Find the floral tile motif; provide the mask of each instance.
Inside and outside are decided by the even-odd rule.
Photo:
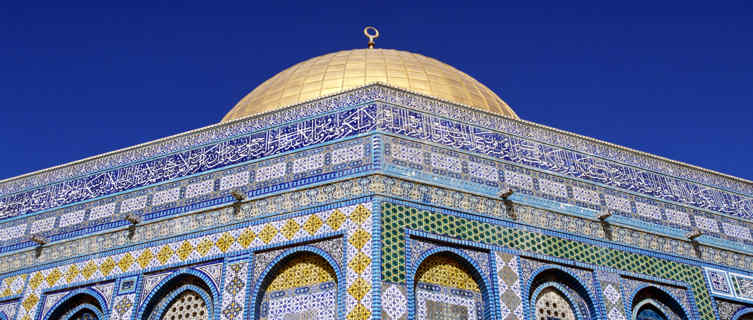
[[[622,296],[619,277],[616,273],[601,271],[597,271],[596,275],[599,282],[604,299],[602,299],[607,313],[607,320],[624,320],[628,318],[625,315],[625,309]]]
[[[226,267],[224,283],[225,286],[222,291],[222,305],[220,314],[222,320],[234,320],[245,319],[246,292],[249,266],[247,261],[229,263]]]
[[[11,302],[8,302],[0,303],[0,313],[4,314],[7,320],[8,319],[15,319],[16,307],[17,309],[18,303],[14,301]]]
[[[117,296],[114,301],[113,307],[110,314],[110,320],[130,320],[134,310],[135,306],[135,294],[128,294],[126,295]]]
[[[405,290],[404,286],[395,284],[383,283],[382,288],[383,290],[381,299],[383,314],[386,320],[402,320],[406,318],[407,306],[407,299],[404,292]]]

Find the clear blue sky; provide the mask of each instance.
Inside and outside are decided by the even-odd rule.
[[[407,6],[413,2],[351,1],[341,3],[264,1],[202,1],[190,2],[124,1],[114,7],[112,1],[74,2],[5,1],[0,8],[0,179],[6,178],[216,123],[242,97],[261,82],[294,63],[332,51],[366,47],[362,29],[367,24],[378,26],[381,34],[376,46],[418,52],[448,63],[480,80],[509,103],[521,118],[745,178],[753,179],[753,0],[718,1],[495,1],[490,4],[435,1]]]

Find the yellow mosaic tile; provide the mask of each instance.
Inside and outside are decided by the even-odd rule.
[[[336,277],[334,271],[327,261],[321,257],[313,254],[306,253],[297,256],[287,262],[281,266],[280,270],[268,286],[267,291],[275,291],[314,285],[323,282],[335,281]]]
[[[256,236],[254,232],[250,229],[247,228],[240,234],[237,240],[238,243],[245,249],[249,247],[252,243]]]
[[[310,235],[314,235],[322,226],[324,223],[321,218],[320,218],[316,215],[311,215],[308,219],[304,224],[303,227]]]
[[[88,280],[90,278],[95,274],[98,268],[98,267],[94,262],[93,260],[89,260],[85,267],[81,270],[81,273],[84,278]]]
[[[368,232],[363,229],[358,229],[351,235],[348,241],[356,248],[360,250],[360,248],[361,250],[370,239],[371,241],[371,236]]]
[[[67,278],[65,278],[67,283],[71,283],[78,275],[80,272],[76,264],[72,264],[68,269],[65,276]]]
[[[326,224],[331,227],[332,230],[339,230],[342,225],[346,219],[347,217],[340,211],[341,210],[335,209],[326,220]]]
[[[215,243],[215,244],[220,251],[224,253],[225,252],[230,248],[235,241],[234,237],[232,236],[227,232],[225,232],[219,237]]]
[[[142,253],[137,259],[137,261],[142,269],[147,267],[152,260],[153,259],[153,255],[150,249],[145,249]]]
[[[53,268],[48,274],[45,280],[47,281],[48,287],[51,287],[55,285],[60,278],[62,278],[63,274],[58,268]]]
[[[1,294],[0,292],[0,297],[5,297],[9,296],[14,294],[10,288],[5,288]]]
[[[273,226],[271,224],[267,224],[262,230],[259,234],[259,238],[266,244],[270,243],[273,240],[277,233],[277,229]]]
[[[371,313],[369,309],[359,302],[348,314],[347,317],[348,320],[363,320],[370,319],[371,315]]]
[[[293,238],[298,231],[300,230],[300,226],[296,221],[292,219],[288,219],[280,231],[285,238],[289,240]]]
[[[371,259],[366,255],[362,252],[358,252],[351,260],[348,265],[350,268],[359,274],[363,273],[364,270],[370,265]]]
[[[33,290],[36,290],[41,284],[44,279],[44,278],[40,272],[36,272],[32,277],[30,280],[29,284]]]
[[[181,261],[185,261],[190,255],[193,252],[194,248],[189,241],[185,240],[183,242],[176,252],[178,257]]]
[[[133,257],[130,253],[126,253],[118,262],[117,264],[120,269],[124,272],[126,272],[135,261]]]
[[[370,212],[367,208],[362,205],[359,204],[354,210],[351,214],[350,217],[351,220],[359,225],[364,223],[368,218],[370,216]]]
[[[174,253],[174,252],[170,247],[169,245],[164,245],[158,252],[156,257],[160,264],[164,264],[171,258]]]
[[[362,278],[359,277],[351,284],[347,291],[354,298],[359,301],[368,293],[371,288],[369,283]]]
[[[110,257],[107,257],[102,263],[99,268],[101,272],[104,276],[108,276],[113,269],[115,268],[116,264],[114,260]]]
[[[442,255],[435,255],[427,259],[422,263],[417,272],[417,281],[422,282],[435,284],[447,287],[456,288],[478,292],[480,292],[478,284],[460,263],[453,258]]]
[[[22,306],[26,309],[27,312],[30,312],[36,305],[40,298],[35,295],[36,294],[31,294],[22,302]]]

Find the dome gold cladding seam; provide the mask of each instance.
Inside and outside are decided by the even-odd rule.
[[[259,114],[377,82],[404,89],[420,94],[469,106],[515,119],[519,119],[514,111],[492,91],[470,76],[438,60],[410,52],[387,49],[356,49],[327,54],[304,61],[288,68],[262,83],[237,103],[223,118],[222,123],[252,115]]]

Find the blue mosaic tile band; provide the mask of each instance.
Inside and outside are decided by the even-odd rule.
[[[380,107],[379,128],[388,132],[444,145],[458,150],[474,152],[506,161],[626,190],[644,194],[664,200],[671,201],[745,218],[753,217],[753,198],[732,193],[634,167],[621,164],[591,155],[506,134],[415,111],[408,110],[394,106]]]
[[[372,104],[295,123],[210,145],[137,164],[76,179],[5,197],[0,200],[0,218],[7,218],[57,207],[174,179],[306,147],[367,132],[375,127],[376,105]]]

